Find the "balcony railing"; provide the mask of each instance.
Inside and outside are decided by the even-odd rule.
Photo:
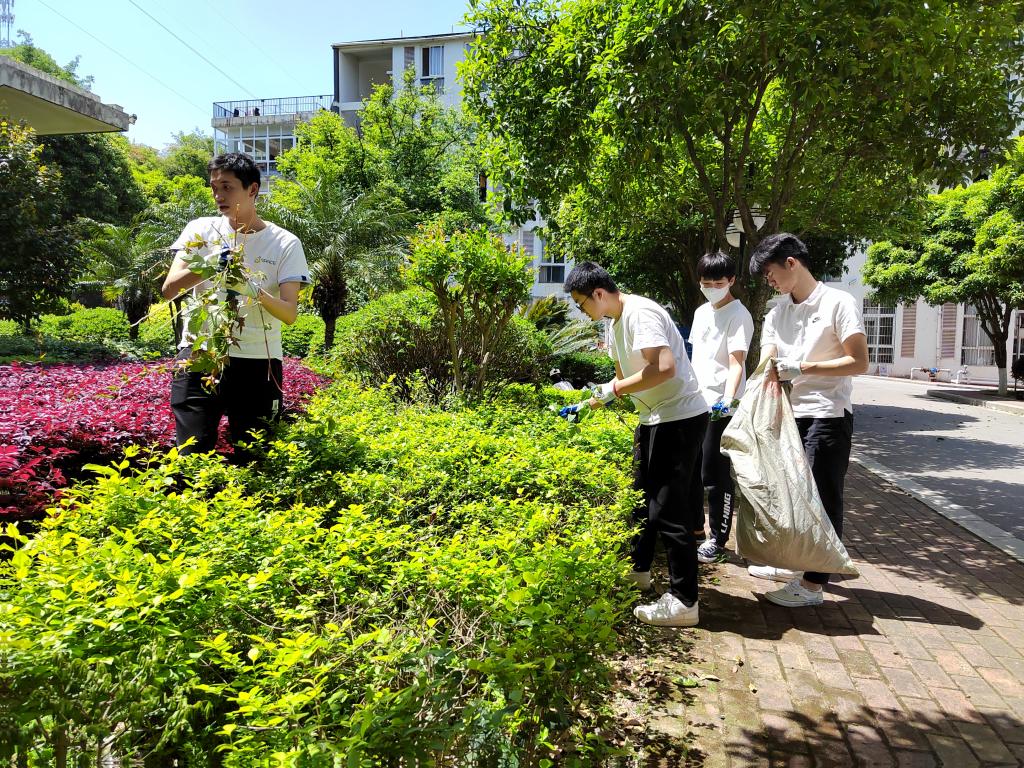
[[[213,119],[250,116],[266,116],[285,115],[331,109],[333,95],[311,96],[245,100],[213,103]]]

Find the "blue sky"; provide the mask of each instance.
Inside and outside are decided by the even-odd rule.
[[[330,44],[354,40],[442,33],[460,29],[468,0],[341,0],[333,3],[302,0],[221,0],[215,4],[198,0],[100,0],[86,4],[78,0],[15,0],[13,29],[23,29],[62,65],[80,54],[79,75],[94,75],[93,89],[105,102],[118,104],[139,117],[127,134],[132,141],[163,148],[175,132],[200,128],[209,135],[213,101],[330,94],[334,86]],[[225,74],[204,61],[146,15],[139,6],[200,52]]]

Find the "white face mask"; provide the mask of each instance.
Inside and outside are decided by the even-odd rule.
[[[714,305],[717,304],[725,298],[729,291],[729,287],[708,287],[700,284],[700,290],[707,300]]]

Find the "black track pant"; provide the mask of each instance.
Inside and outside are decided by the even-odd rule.
[[[179,372],[174,375],[171,386],[171,404],[176,424],[176,443],[179,447],[190,437],[196,440],[191,446],[182,449],[182,453],[208,452],[215,448],[221,417],[227,414],[231,441],[235,449],[235,460],[241,463],[252,459],[251,453],[239,447],[238,443],[252,441],[251,430],[262,430],[280,417],[282,408],[282,361],[278,359],[262,359],[230,358],[218,385],[211,391],[204,387],[201,373]]]
[[[843,527],[843,500],[845,477],[848,467],[852,444],[853,414],[847,410],[842,417],[826,418],[796,418],[797,424],[814,480],[826,513],[834,528],[837,536],[842,537]],[[806,572],[803,577],[811,583],[824,584],[828,582],[830,574]]]
[[[700,472],[699,455],[709,415],[703,413],[692,418],[648,426],[638,425],[634,439],[634,486],[644,494],[644,505],[633,513],[639,529],[632,540],[632,553],[634,571],[650,571],[654,556],[656,540],[660,534],[667,555],[669,576],[669,591],[687,605],[695,604],[698,594],[698,578],[697,545],[694,529],[701,511],[693,503],[690,491],[692,476]]]
[[[730,422],[730,417],[708,422],[702,446],[701,471],[699,475],[694,477],[692,491],[695,501],[699,500],[701,508],[696,531],[703,532],[704,526],[703,501],[704,490],[707,489],[708,507],[708,517],[710,525],[710,536],[719,546],[724,548],[730,535],[735,507],[735,494],[734,483],[731,473],[731,462],[727,455],[722,454],[720,448],[722,434]]]

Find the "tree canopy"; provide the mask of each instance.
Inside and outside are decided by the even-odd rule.
[[[993,342],[1001,392],[1005,392],[1007,360],[1006,349],[1013,309],[1024,309],[1024,145],[1020,138],[1003,165],[996,170],[991,179],[951,189],[931,196],[919,236],[901,241],[880,241],[870,246],[863,272],[864,281],[882,298],[893,301],[915,301],[922,296],[929,304],[964,303],[975,307],[983,329]]]
[[[966,4],[950,2],[815,0],[720,0],[714,3],[598,0],[493,0],[475,4],[469,18],[481,32],[463,72],[468,100],[495,142],[490,158],[502,181],[516,197],[552,204],[577,185],[603,184],[607,200],[628,200],[630,187],[640,180],[661,188],[664,200],[696,200],[709,217],[717,246],[727,248],[725,228],[737,209],[753,242],[781,227],[875,238],[896,226],[905,201],[914,198],[924,181],[959,179],[983,159],[981,148],[1003,147],[1016,122],[1014,67],[1019,60],[1021,8],[1016,0]],[[767,217],[760,233],[754,232],[750,209],[760,206]]]
[[[31,129],[0,118],[0,210],[0,230],[3,234],[3,246],[0,250],[0,317],[15,320],[26,326],[36,317],[55,308],[61,299],[69,296],[74,286],[72,280],[79,270],[80,255],[75,247],[71,226],[62,214],[64,203],[59,171],[41,161],[42,150]]]

